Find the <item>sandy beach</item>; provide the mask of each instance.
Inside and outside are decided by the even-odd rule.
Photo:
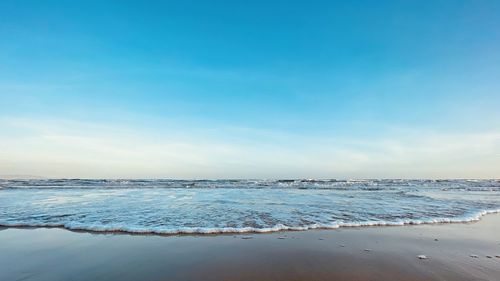
[[[0,280],[183,280],[385,280],[500,280],[500,215],[486,215],[481,221],[472,223],[424,225],[393,227],[367,227],[261,234],[157,236],[153,235],[103,234],[84,232],[75,232],[57,228],[1,228],[0,233]],[[419,259],[418,255],[425,255],[428,259]]]

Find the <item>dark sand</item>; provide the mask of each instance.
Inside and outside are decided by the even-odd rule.
[[[500,259],[494,256],[500,254],[500,215],[488,215],[479,222],[463,224],[449,224],[391,227],[346,228],[338,230],[320,230],[300,232],[283,232],[268,234],[216,235],[210,236],[167,236],[112,234],[98,234],[68,231],[63,229],[34,229],[0,228],[0,280],[170,280],[249,280],[254,281],[277,280],[305,280],[309,281],[328,280],[490,280],[500,281]],[[416,257],[422,254],[429,258],[422,261]],[[475,259],[469,255],[479,255]]]

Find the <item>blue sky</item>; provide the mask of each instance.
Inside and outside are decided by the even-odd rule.
[[[0,175],[36,175],[48,177],[171,178],[496,178],[500,175],[500,39],[500,3],[496,1],[225,1],[152,1],[146,4],[137,1],[1,1],[0,10]]]

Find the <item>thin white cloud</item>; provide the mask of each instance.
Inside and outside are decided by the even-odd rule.
[[[125,178],[298,178],[497,178],[500,173],[500,132],[457,134],[410,130],[370,139],[349,138],[349,136],[307,137],[278,132],[263,133],[259,130],[228,128],[218,131],[194,130],[181,136],[170,133],[167,126],[161,133],[138,128],[134,129],[112,125],[53,120],[1,119],[0,126],[3,135],[0,139],[0,174],[25,174],[50,177]]]

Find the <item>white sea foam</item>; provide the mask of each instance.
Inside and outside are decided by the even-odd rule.
[[[170,234],[259,233],[289,230],[294,231],[314,229],[334,229],[343,227],[388,226],[467,222],[479,220],[484,214],[500,212],[500,194],[497,180],[476,181],[384,180],[349,181],[326,180],[250,181],[179,181],[161,180],[149,181],[141,180],[119,181],[89,180],[51,180],[5,181],[0,182],[4,188],[0,190],[0,225],[15,227],[62,227],[67,229],[103,232],[114,232]]]
[[[31,224],[15,223],[0,223],[1,226],[8,227],[58,227],[78,231],[105,232],[120,232],[136,234],[160,234],[165,235],[188,234],[199,234],[252,233],[266,233],[284,231],[302,231],[318,229],[336,229],[344,227],[362,227],[385,226],[397,226],[414,225],[431,224],[454,223],[461,223],[472,222],[480,220],[482,216],[495,213],[500,213],[500,209],[495,210],[490,210],[479,212],[477,214],[461,218],[446,218],[434,219],[426,221],[420,220],[409,220],[393,222],[387,221],[373,221],[330,224],[314,224],[303,226],[288,226],[280,224],[272,227],[262,228],[248,227],[236,228],[232,227],[218,228],[179,228],[175,229],[128,227],[126,226],[116,226],[88,225],[77,223],[56,224],[54,223],[35,223]]]

